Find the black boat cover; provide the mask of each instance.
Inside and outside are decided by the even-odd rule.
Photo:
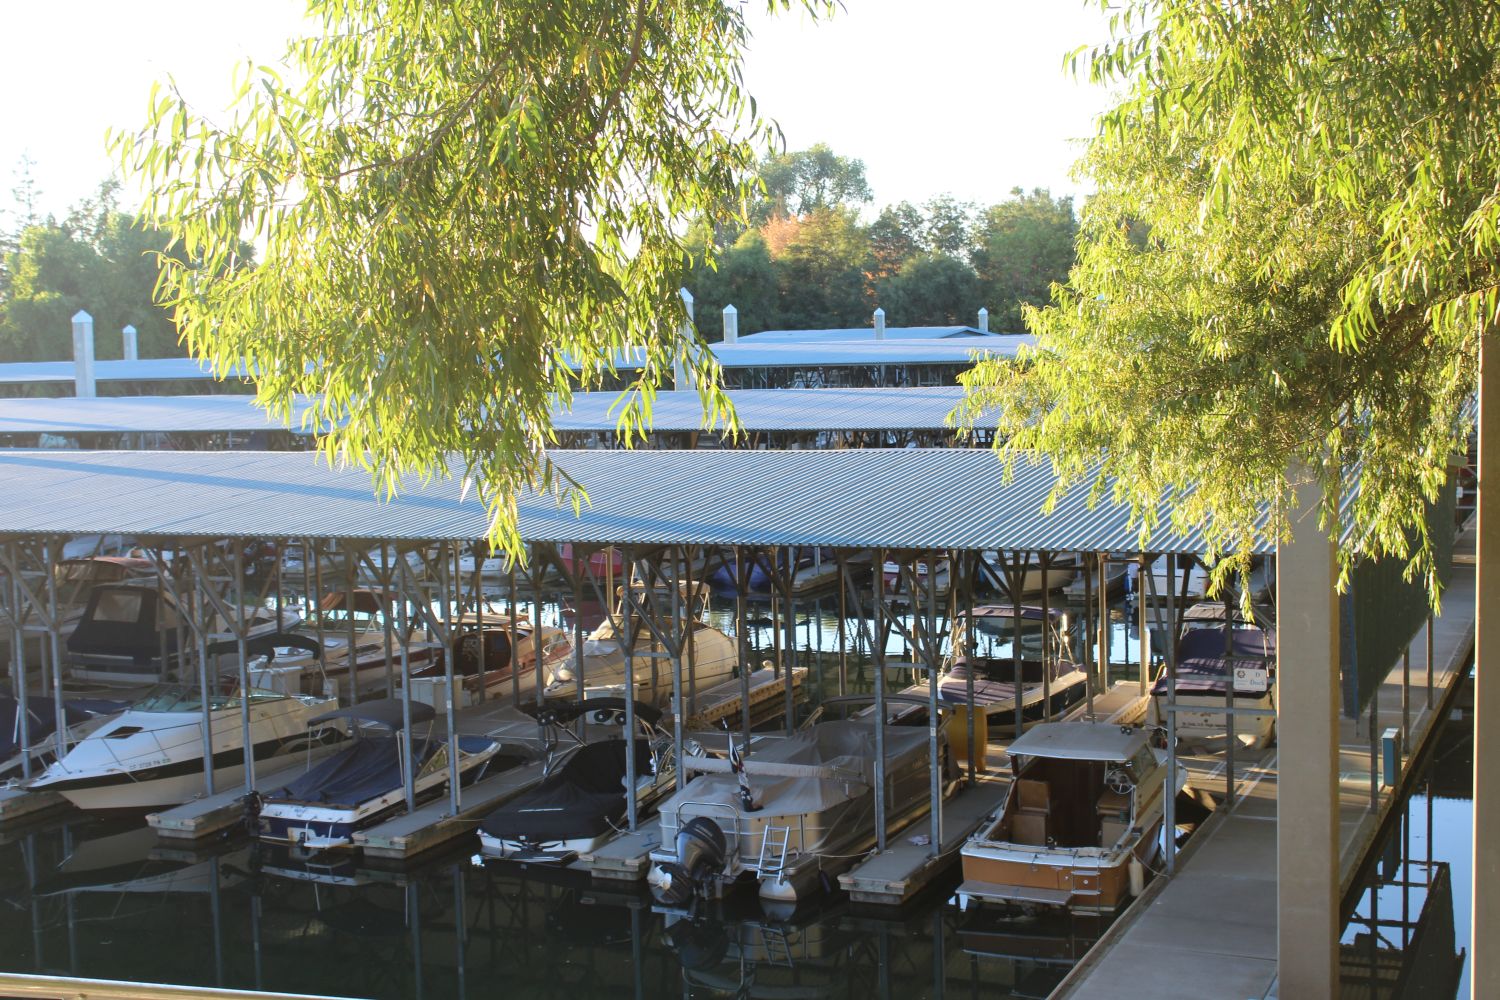
[[[8,759],[20,750],[19,702],[13,696],[0,696],[0,761]],[[27,699],[29,720],[28,735],[33,746],[54,734],[56,715],[53,699],[32,696]],[[129,706],[127,702],[100,700],[75,700],[64,702],[65,723],[70,727],[97,715],[122,711]]]
[[[265,801],[288,800],[351,808],[403,786],[397,737],[361,737],[284,786],[264,793]],[[416,774],[444,744],[442,740],[430,740],[416,747],[412,755],[412,774]],[[492,744],[485,738],[459,736],[459,747],[463,752],[476,753]]]
[[[493,811],[481,824],[482,831],[504,840],[542,843],[596,837],[619,825],[626,813],[626,740],[602,740],[584,745],[570,757],[561,770],[541,785]],[[652,762],[648,740],[635,739],[636,775],[652,774]]]
[[[1225,657],[1224,631],[1220,628],[1187,630],[1178,646],[1176,691],[1180,694],[1224,694],[1231,686],[1232,671]],[[1275,655],[1274,640],[1264,631],[1254,628],[1236,628],[1231,630],[1233,656],[1262,666]],[[1153,685],[1153,695],[1166,696],[1169,689],[1167,676],[1164,672]]]

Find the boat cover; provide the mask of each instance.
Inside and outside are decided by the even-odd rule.
[[[584,745],[569,758],[561,770],[539,786],[495,810],[480,824],[483,831],[502,840],[524,840],[537,843],[597,837],[620,823],[626,812],[626,740],[601,740]],[[652,762],[648,740],[635,739],[636,775],[652,774]]]
[[[6,695],[0,697],[0,761],[8,759],[20,750],[19,702],[16,698]],[[27,699],[29,719],[28,734],[33,747],[55,733],[56,714],[53,699],[32,696]],[[98,715],[122,711],[128,706],[127,702],[100,700],[64,701],[65,724],[70,727]]]
[[[1185,633],[1178,647],[1176,691],[1180,694],[1223,694],[1230,688],[1232,672],[1225,656],[1225,639],[1223,629],[1194,629]],[[1234,628],[1231,632],[1233,656],[1263,665],[1275,655],[1274,641],[1262,630],[1254,628]],[[1164,673],[1153,686],[1153,695],[1166,696],[1168,692],[1168,679]]]
[[[351,808],[403,786],[396,736],[360,738],[282,787],[265,793],[265,801],[298,801]],[[420,745],[412,756],[414,774],[419,773],[422,767],[444,743],[440,739]],[[460,736],[459,749],[464,753],[477,753],[489,747],[492,742],[483,738]]]

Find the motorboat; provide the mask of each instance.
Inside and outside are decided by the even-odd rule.
[[[257,834],[260,840],[315,851],[352,846],[352,834],[404,808],[405,782],[410,773],[416,799],[422,801],[439,795],[451,780],[450,755],[456,753],[460,783],[467,784],[481,776],[496,760],[502,744],[488,738],[461,735],[454,739],[434,737],[430,728],[436,714],[430,706],[414,701],[409,706],[411,726],[426,725],[423,737],[408,733],[403,726],[405,708],[400,698],[371,700],[315,716],[306,723],[312,732],[336,722],[347,722],[354,738],[283,786],[260,792],[250,810],[257,814]],[[517,763],[521,757],[513,755],[507,763]],[[378,730],[378,735],[365,734],[364,729]]]
[[[29,785],[29,789],[59,792],[82,809],[137,809],[176,805],[204,792],[205,754],[203,736],[204,703],[197,685],[166,684],[157,686],[127,710],[96,728]],[[334,727],[309,732],[309,719],[337,706],[334,698],[323,696],[301,696],[252,688],[246,691],[230,678],[221,679],[208,701],[215,786],[222,788],[244,779],[242,706],[249,710],[253,760],[259,762],[298,751],[313,742],[339,737]]]
[[[57,719],[56,702],[50,697],[28,696],[24,701],[26,729],[24,744],[22,737],[22,701],[10,695],[0,695],[0,781],[18,777],[24,773],[24,760],[28,759],[39,769],[56,758],[57,742],[55,738]],[[92,699],[64,699],[65,746],[71,746],[86,736],[109,718],[128,708],[128,702]]]
[[[962,911],[982,903],[1064,908],[1082,912],[1112,912],[1140,891],[1160,852],[1165,796],[1181,789],[1185,772],[1181,767],[1169,781],[1166,751],[1150,745],[1153,730],[1098,722],[1066,722],[1038,725],[1016,739],[1008,749],[1014,779],[999,810],[986,819],[960,850],[963,880],[953,899]]]
[[[786,904],[818,893],[825,881],[852,867],[876,842],[875,785],[876,721],[858,719],[826,721],[784,738],[760,740],[744,755],[732,744],[730,759],[694,756],[679,762],[685,771],[700,772],[660,806],[661,847],[649,853],[652,865],[648,878],[660,903],[681,907],[696,897],[715,898],[741,879],[757,882],[762,903]],[[884,726],[886,827],[889,834],[929,811],[931,767],[948,767],[946,740],[939,734],[941,761],[930,761],[928,731],[915,727]]]
[[[1274,737],[1275,707],[1275,632],[1246,623],[1236,612],[1227,627],[1222,621],[1222,604],[1217,604],[1219,621],[1212,619],[1216,604],[1197,606],[1184,616],[1189,625],[1178,644],[1176,659],[1176,738],[1190,746],[1202,747],[1228,739],[1225,706],[1232,701],[1234,726],[1237,742],[1255,749],[1268,745]],[[1150,722],[1165,727],[1167,715],[1165,705],[1172,688],[1165,671],[1153,684]]]
[[[1136,583],[1140,597],[1163,602],[1170,598],[1181,606],[1181,602],[1199,600],[1207,594],[1211,580],[1211,572],[1195,559],[1179,556],[1175,574],[1169,571],[1168,556],[1158,556],[1150,565],[1150,579]]]
[[[1058,556],[1049,561],[1044,569],[1040,559],[1029,558],[1018,568],[1021,599],[1040,597],[1042,593],[1061,590],[1070,586],[1078,579],[1080,564],[1076,556]],[[1001,593],[1008,593],[1007,578],[1008,565],[1007,556],[995,550],[987,550],[982,553],[986,574]]]
[[[971,679],[975,708],[985,714],[989,736],[1015,734],[1017,676],[1019,672],[1021,711],[1024,726],[1060,714],[1085,696],[1087,675],[1073,658],[1066,614],[1058,609],[1021,605],[1018,618],[1014,604],[980,605],[954,619],[939,679],[939,699],[945,709],[967,706]],[[926,700],[930,689],[925,681],[903,690],[902,694]]]
[[[623,829],[628,813],[628,755],[635,754],[637,816],[649,816],[675,783],[676,770],[672,737],[658,729],[661,713],[647,704],[634,705],[637,733],[628,740],[623,734],[553,749],[542,782],[489,814],[479,826],[483,854],[528,863],[567,864],[579,858],[586,860]],[[561,725],[583,716],[618,720],[623,726],[624,698],[604,698],[548,705],[548,721],[570,735]]]
[[[579,658],[561,658],[547,669],[547,697],[575,698],[578,692],[577,668],[581,665],[584,696],[625,696],[625,649],[622,634],[628,617],[633,640],[632,650],[635,700],[652,705],[665,705],[671,699],[673,680],[670,662],[665,659],[666,648],[651,632],[636,610],[619,607],[586,638]],[[739,661],[735,640],[706,621],[708,589],[700,584],[695,589],[697,599],[690,599],[684,583],[680,600],[692,649],[682,651],[683,690],[692,686],[699,692],[730,679]],[[664,606],[669,599],[660,592],[633,583],[635,600],[650,611],[668,611]]]
[[[124,582],[91,586],[83,614],[65,644],[69,675],[75,681],[105,685],[142,685],[166,680],[179,665],[184,651],[178,647],[183,620],[174,598],[152,585]],[[300,613],[290,606],[277,610],[254,605],[240,610],[246,640],[290,630],[301,621]],[[226,621],[216,611],[205,625],[212,642],[228,639],[240,628],[241,622]]]

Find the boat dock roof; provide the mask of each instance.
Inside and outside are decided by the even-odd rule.
[[[1087,488],[1072,489],[1045,517],[1041,512],[1056,479],[1049,464],[1017,461],[1013,477],[989,450],[933,448],[782,451],[605,449],[549,452],[553,464],[588,490],[588,500],[576,515],[571,504],[532,491],[518,498],[520,535],[528,541],[635,545],[812,545],[857,548],[1198,553],[1206,547],[1201,534],[1158,531],[1144,550],[1128,509],[1105,501],[1090,506]],[[146,537],[336,538],[354,540],[471,541],[488,535],[489,513],[472,488],[465,491],[456,462],[450,477],[412,483],[393,500],[376,495],[368,472],[354,467],[331,468],[321,455],[308,452],[233,452],[0,450],[0,535],[39,536],[114,532]]]

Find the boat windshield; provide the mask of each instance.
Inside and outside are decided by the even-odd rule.
[[[196,686],[171,684],[156,686],[139,702],[132,707],[137,711],[169,713],[199,711],[203,704],[200,690]],[[209,709],[215,711],[240,707],[241,691],[237,686],[231,693],[210,692]],[[251,688],[248,695],[252,702],[284,699],[287,695],[263,689]]]

